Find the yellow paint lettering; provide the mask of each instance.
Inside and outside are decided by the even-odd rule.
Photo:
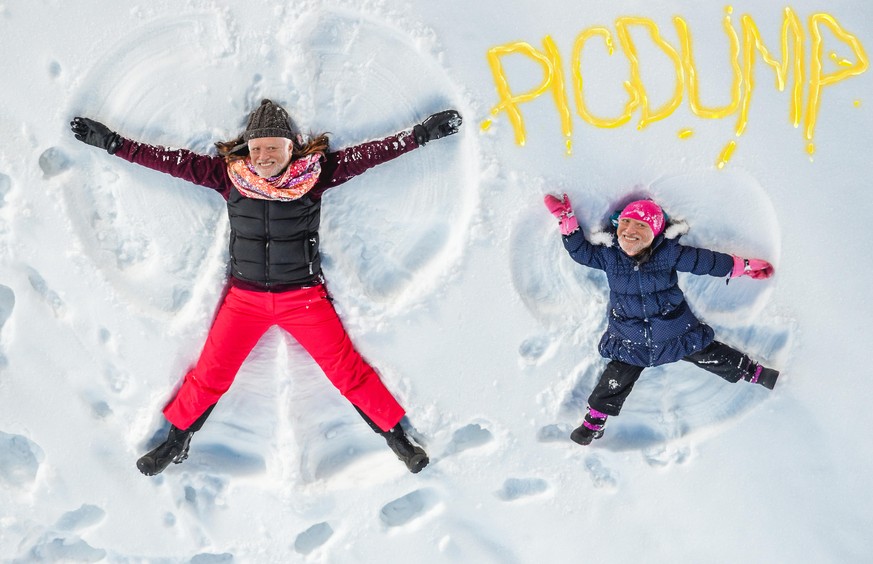
[[[636,90],[632,88],[629,82],[624,83],[625,87],[629,94],[629,100],[625,106],[624,113],[618,117],[613,119],[596,117],[588,110],[584,100],[583,87],[584,83],[581,70],[582,52],[586,42],[591,38],[598,35],[603,37],[609,55],[615,53],[611,34],[608,29],[601,27],[594,27],[583,31],[576,38],[573,49],[572,64],[572,74],[574,78],[574,94],[578,115],[585,121],[596,127],[605,128],[613,128],[618,127],[629,121],[634,110],[640,104],[640,99]]]
[[[551,88],[561,119],[563,133],[569,138],[572,133],[572,123],[566,96],[560,57],[557,48],[550,36],[544,39],[545,55],[526,42],[516,42],[492,48],[486,54],[496,85],[499,101],[491,110],[491,115],[496,116],[502,111],[506,111],[514,130],[516,143],[524,146],[526,134],[523,117],[517,105],[533,100]],[[517,54],[528,57],[542,65],[545,75],[541,84],[527,93],[516,95],[511,92],[501,58],[511,54]],[[492,120],[487,118],[482,124],[482,130],[490,128]]]
[[[781,36],[781,48],[782,58],[781,63],[774,58],[764,44],[757,26],[751,16],[745,14],[742,18],[743,40],[743,75],[744,93],[742,106],[736,127],[737,136],[742,134],[748,122],[748,117],[754,84],[753,72],[754,66],[754,48],[760,53],[763,61],[774,69],[776,78],[776,86],[779,91],[784,91],[788,78],[789,71],[793,69],[794,81],[789,110],[790,117],[795,127],[799,125],[802,114],[802,91],[804,80],[803,30],[799,19],[791,8],[785,8]],[[789,48],[793,53],[793,58],[789,58]]]
[[[621,49],[629,64],[629,79],[623,82],[628,97],[621,114],[614,117],[596,116],[590,110],[585,95],[586,82],[582,70],[583,53],[591,39],[602,41],[610,57],[615,53],[613,34],[606,27],[590,27],[579,33],[573,43],[571,61],[571,81],[577,114],[585,122],[599,128],[618,128],[630,122],[637,108],[642,113],[636,128],[641,130],[653,122],[667,118],[678,108],[687,89],[690,110],[695,116],[706,119],[720,119],[738,113],[735,129],[736,138],[742,136],[748,124],[755,83],[755,64],[758,57],[774,71],[776,88],[783,93],[790,85],[789,118],[796,128],[803,122],[807,153],[811,156],[815,153],[814,132],[824,89],[868,70],[869,62],[863,46],[856,36],[849,32],[829,13],[814,13],[809,19],[811,42],[808,72],[805,67],[806,62],[804,29],[800,17],[789,7],[784,8],[780,37],[781,53],[775,55],[766,45],[754,19],[747,13],[740,18],[740,34],[732,23],[732,6],[726,6],[722,23],[728,42],[731,71],[730,101],[725,105],[705,106],[700,97],[700,79],[694,55],[694,39],[685,19],[678,15],[672,19],[679,41],[679,51],[664,39],[656,23],[649,18],[624,16],[615,19],[615,31]],[[568,155],[572,153],[573,122],[568,100],[561,54],[555,41],[547,35],[540,50],[525,42],[508,43],[488,50],[487,58],[496,86],[498,101],[481,125],[481,130],[488,130],[496,117],[505,111],[513,128],[517,145],[525,145],[526,131],[520,107],[550,90],[556,107]],[[665,54],[674,67],[675,87],[669,100],[658,107],[651,108],[635,41],[638,28],[642,28],[656,48]],[[509,55],[532,60],[543,69],[543,80],[527,92],[515,94],[510,87],[503,61]],[[737,140],[730,140],[715,161],[718,168],[725,167],[736,150]],[[692,128],[678,131],[678,138],[684,140],[693,136]],[[825,30],[829,39],[835,37],[837,45],[829,47],[825,56]],[[804,88],[807,83],[809,87],[804,109]],[[856,98],[853,106],[860,107],[862,102]]]
[[[813,155],[815,149],[813,140],[819,105],[823,88],[855,75],[863,73],[870,65],[863,47],[856,37],[843,29],[833,16],[819,12],[810,17],[809,23],[812,39],[809,87],[809,99],[807,107],[805,125],[808,144],[808,154]],[[850,47],[856,59],[855,63],[828,74],[823,73],[822,69],[823,49],[823,41],[821,30],[823,24],[828,27],[835,36]]]
[[[632,17],[619,17],[615,23],[617,32],[623,49],[631,65],[631,88],[637,92],[642,110],[642,116],[637,128],[642,129],[651,123],[668,117],[681,104],[684,81],[684,76],[681,59],[677,51],[661,37],[660,31],[654,21],[648,18]],[[664,51],[673,63],[676,76],[676,86],[672,98],[661,107],[653,111],[649,110],[649,103],[640,73],[640,65],[635,45],[629,30],[629,26],[639,26],[645,28],[649,33],[654,43]]]
[[[717,168],[720,169],[724,168],[724,167],[730,159],[736,147],[736,141],[732,140],[726,145],[719,156],[719,158],[716,163]]]
[[[739,61],[739,39],[733,27],[728,13],[724,19],[723,25],[729,40],[730,50],[730,60],[733,73],[733,79],[730,92],[731,98],[727,105],[720,107],[704,107],[700,100],[699,93],[699,82],[693,56],[693,45],[691,35],[686,22],[683,18],[676,16],[673,21],[679,36],[682,52],[682,60],[685,72],[690,106],[692,112],[699,117],[713,119],[720,119],[735,112],[740,105],[741,99],[741,71]]]

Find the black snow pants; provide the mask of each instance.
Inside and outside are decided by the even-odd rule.
[[[591,408],[611,416],[618,415],[624,403],[645,367],[636,366],[615,360],[608,363],[597,384],[588,399],[588,403]],[[681,359],[692,363],[734,384],[742,379],[749,379],[758,365],[745,354],[717,341],[713,341],[710,345]]]

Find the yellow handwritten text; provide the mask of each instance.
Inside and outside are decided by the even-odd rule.
[[[810,44],[808,74],[806,70],[805,35],[801,20],[789,6],[784,9],[780,40],[781,57],[776,57],[766,45],[753,18],[748,13],[739,18],[739,32],[732,19],[732,8],[727,5],[722,24],[727,40],[731,73],[730,102],[719,106],[707,106],[702,102],[692,34],[684,18],[677,16],[672,19],[678,38],[678,48],[667,42],[654,20],[642,17],[618,17],[614,23],[617,42],[629,66],[629,77],[624,83],[627,99],[622,114],[613,117],[597,116],[590,109],[585,97],[585,82],[582,71],[583,51],[590,40],[601,40],[610,56],[615,53],[616,42],[610,29],[600,26],[587,28],[578,34],[572,46],[570,65],[571,87],[577,115],[586,123],[599,128],[618,128],[630,122],[635,112],[640,111],[636,128],[641,130],[653,123],[671,116],[680,105],[686,91],[691,114],[704,119],[721,119],[736,114],[735,137],[739,138],[746,130],[755,84],[753,72],[757,56],[774,71],[776,88],[782,93],[790,84],[789,119],[795,128],[803,124],[807,152],[811,158],[815,151],[814,134],[824,88],[866,71],[869,63],[865,50],[858,38],[848,31],[831,14],[817,13],[808,18]],[[487,59],[493,75],[499,100],[481,126],[483,130],[489,128],[496,117],[505,111],[513,128],[517,145],[525,145],[526,131],[520,106],[550,91],[557,109],[568,155],[572,150],[573,124],[562,59],[556,43],[550,36],[545,36],[542,51],[525,42],[516,42],[494,47],[487,52]],[[635,40],[630,29],[642,29],[656,48],[665,55],[672,66],[675,87],[670,98],[659,107],[651,107]],[[534,60],[543,68],[543,80],[533,89],[520,95],[512,92],[502,60],[509,55],[518,55]],[[832,49],[824,55],[824,28],[852,53],[849,58]],[[723,168],[733,155],[737,142],[735,138],[726,144],[716,162],[717,168]],[[680,139],[690,138],[693,130],[686,128],[679,132]],[[825,62],[837,70],[825,73]],[[804,85],[808,87],[804,114]]]

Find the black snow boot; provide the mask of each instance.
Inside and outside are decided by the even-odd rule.
[[[582,445],[589,445],[592,441],[600,438],[603,436],[607,415],[588,407],[588,412],[584,418],[583,423],[572,432],[570,437],[573,442]]]
[[[389,431],[380,433],[386,440],[388,445],[401,461],[403,461],[411,473],[418,473],[430,462],[424,450],[420,447],[412,444],[399,424],[397,424],[394,428]]]
[[[760,364],[755,364],[749,368],[749,373],[743,378],[752,383],[756,383],[761,385],[768,389],[773,390],[780,372],[773,369],[767,368]]]
[[[183,431],[174,426],[171,426],[167,440],[163,443],[137,460],[137,468],[144,474],[148,476],[153,476],[158,474],[168,467],[170,463],[182,463],[188,456],[188,452],[190,441],[194,431],[189,430]]]
[[[390,448],[407,467],[413,473],[418,473],[430,462],[424,450],[420,447],[412,445],[399,423],[392,429],[388,431],[382,431],[374,421],[369,417],[358,407],[354,406],[356,410],[368,425],[377,433],[384,437]]]

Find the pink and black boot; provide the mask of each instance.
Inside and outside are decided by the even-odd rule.
[[[602,438],[607,417],[607,414],[598,411],[588,406],[588,412],[584,418],[582,424],[571,433],[570,439],[579,445],[589,445],[593,440]]]
[[[773,369],[767,368],[760,364],[756,363],[749,368],[748,374],[744,376],[744,379],[754,384],[759,384],[770,390],[774,389],[779,373],[779,372]]]

